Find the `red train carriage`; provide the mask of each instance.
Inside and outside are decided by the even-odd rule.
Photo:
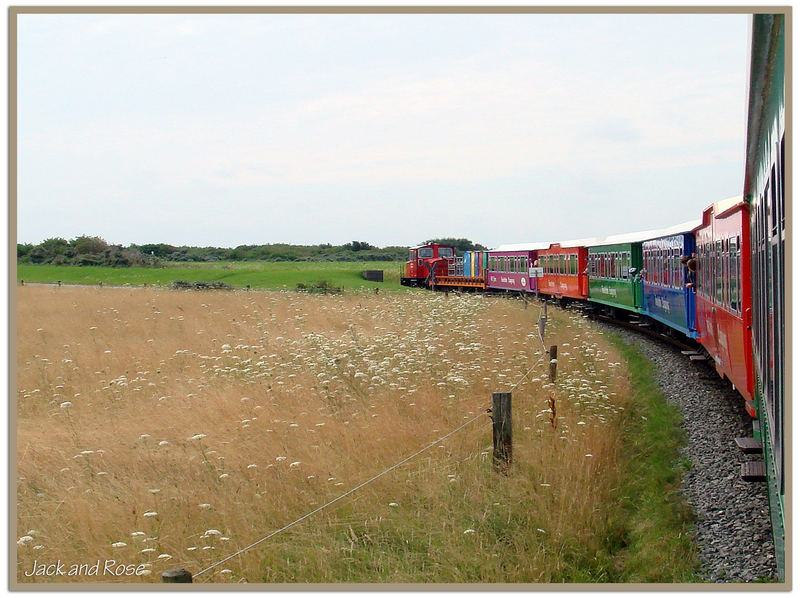
[[[410,248],[409,253],[409,259],[406,263],[406,274],[401,279],[401,285],[426,287],[434,277],[449,275],[448,260],[452,261],[455,256],[455,249],[451,246],[436,244],[428,244]]]
[[[753,403],[753,369],[751,343],[752,316],[749,209],[740,196],[715,203],[704,211],[701,225],[695,229],[697,260],[697,283],[696,306],[698,338],[713,359],[718,373],[728,378],[745,399],[748,412],[755,418],[755,411]]]
[[[565,298],[586,299],[588,295],[588,278],[587,274],[588,256],[588,249],[584,243],[574,242],[565,242],[564,244],[556,243],[538,252],[538,258],[539,266],[543,268],[543,272],[538,282],[539,293],[551,295],[556,298]]]

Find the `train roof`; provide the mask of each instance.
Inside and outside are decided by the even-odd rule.
[[[608,244],[641,242],[649,240],[691,232],[702,223],[701,219],[695,219],[661,229],[654,229],[621,235],[606,237],[602,244]]]
[[[519,243],[515,244],[505,244],[489,250],[490,252],[511,251],[533,251],[550,248],[550,243]]]
[[[697,223],[694,230],[710,225],[710,221],[712,217],[712,212],[714,218],[719,218],[728,215],[728,212],[732,211],[745,203],[741,194],[733,197],[716,202],[707,207],[703,212],[703,217],[700,222]]]
[[[453,247],[452,245],[448,245],[439,243],[424,243],[426,244],[422,244],[411,247],[409,247],[410,250],[421,249],[419,248],[430,247],[436,245],[446,247]]]
[[[666,228],[627,233],[598,237],[565,240],[551,243],[529,243],[505,244],[491,250],[496,252],[505,251],[530,251],[547,249],[556,244],[562,247],[591,247],[616,244],[633,243],[690,232],[702,224],[702,219],[694,219]],[[715,207],[725,205],[724,209],[727,209],[736,203],[734,198],[716,203]],[[733,201],[730,205],[726,203]]]
[[[715,215],[719,215],[740,204],[743,203],[743,199],[741,195],[739,195],[727,199],[716,202],[713,204]]]

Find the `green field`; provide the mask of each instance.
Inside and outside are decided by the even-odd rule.
[[[387,290],[401,290],[399,282],[404,269],[404,262],[255,262],[167,263],[165,267],[131,267],[119,268],[95,266],[65,266],[17,264],[17,281],[37,283],[53,283],[60,281],[65,284],[103,285],[120,286],[126,285],[137,286],[145,285],[168,286],[177,280],[194,281],[219,281],[237,288],[247,287],[269,289],[295,289],[298,283],[310,285],[323,280],[336,287],[342,287],[347,290],[380,288]],[[384,270],[384,282],[377,283],[364,280],[361,275],[362,270]]]

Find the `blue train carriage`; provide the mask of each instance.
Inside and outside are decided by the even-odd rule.
[[[613,317],[615,308],[637,313],[641,311],[643,298],[640,277],[642,265],[642,240],[649,238],[651,231],[641,233],[631,233],[598,238],[588,246],[588,263],[589,301],[612,309],[601,309]]]
[[[641,277],[643,288],[643,298],[642,313],[671,329],[679,332],[690,338],[697,339],[695,288],[687,285],[693,283],[689,269],[680,262],[683,256],[692,256],[695,252],[695,240],[693,229],[701,225],[702,220],[693,220],[654,233],[650,239],[643,241],[641,246],[643,263]]]
[[[745,171],[743,197],[750,207],[750,225],[752,277],[752,338],[755,375],[754,392],[760,426],[754,428],[754,437],[761,438],[779,577],[784,579],[785,479],[784,444],[785,422],[785,335],[786,321],[784,291],[786,283],[784,265],[785,219],[784,160],[785,114],[785,14],[755,14],[752,19],[749,76]]]

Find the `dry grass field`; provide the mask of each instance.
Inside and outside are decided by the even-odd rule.
[[[559,345],[559,380],[551,386],[536,326],[541,306],[507,298],[427,293],[308,295],[291,292],[231,292],[18,286],[16,461],[18,582],[159,582],[162,570],[182,566],[195,573],[323,505],[479,415],[477,420],[408,462],[302,522],[198,577],[195,582],[388,582],[513,582],[590,581],[613,524],[609,519],[619,478],[620,423],[630,395],[625,367],[615,349],[578,314],[551,309],[545,343]],[[507,476],[492,471],[490,421],[483,413],[491,404],[491,393],[512,388],[533,368],[513,390],[514,464]]]

